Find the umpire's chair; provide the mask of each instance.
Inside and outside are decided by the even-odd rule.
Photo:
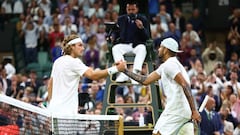
[[[146,103],[129,103],[119,104],[115,102],[116,98],[116,96],[121,88],[125,86],[130,86],[134,84],[128,83],[119,83],[115,82],[116,75],[112,75],[107,78],[106,87],[104,95],[103,107],[102,114],[106,115],[117,114],[116,110],[120,108],[124,108],[125,110],[130,110],[127,108],[132,108],[143,107],[145,108],[148,115],[145,118],[144,122],[145,126],[141,127],[139,127],[139,123],[135,121],[129,120],[128,121],[124,121],[124,133],[127,134],[145,134],[143,135],[151,134],[154,125],[161,112],[160,110],[162,109],[161,104],[159,88],[157,84],[152,84],[146,87],[141,85],[134,85],[134,87],[139,88],[141,88],[143,92],[145,91],[146,93],[146,89],[150,90],[150,102]],[[114,64],[114,60],[112,54],[112,48],[117,42],[118,44],[118,39],[113,40],[111,37],[112,33],[118,30],[118,27],[117,27],[115,22],[107,22],[105,23],[106,27],[106,30],[108,34],[107,36],[108,54],[107,52],[108,67],[112,66]],[[147,70],[147,74],[151,73],[155,69],[154,66],[154,62],[156,58],[156,52],[154,49],[153,44],[153,40],[150,39],[146,41],[146,43],[147,55],[143,64],[143,65]],[[128,53],[124,55],[124,56],[128,66],[132,66],[135,56],[136,55],[132,53]],[[146,2],[148,1],[146,0],[142,0]],[[128,113],[127,111],[125,112]]]

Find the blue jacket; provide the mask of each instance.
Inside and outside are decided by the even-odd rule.
[[[119,28],[118,34],[117,34],[120,38],[120,43],[133,43],[133,46],[135,46],[141,43],[145,43],[147,39],[149,39],[150,38],[149,25],[147,18],[139,14],[138,13],[134,19],[134,20],[131,20],[129,16],[127,14],[120,16],[118,19],[117,24]],[[136,25],[134,21],[135,21],[135,19],[138,19],[142,21],[144,27],[143,29],[139,29]]]
[[[220,131],[218,132],[223,133],[223,124],[222,124],[220,115],[217,112],[213,111],[212,112],[212,117],[209,121],[208,115],[207,117],[207,113],[204,109],[200,114],[201,114],[202,120],[200,124],[200,135],[214,135],[212,134],[216,131]]]

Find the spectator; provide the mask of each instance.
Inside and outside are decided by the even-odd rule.
[[[188,74],[190,78],[193,76],[195,76],[199,73],[201,72],[205,74],[207,73],[204,71],[203,65],[200,59],[196,59],[195,61],[191,61],[190,65],[191,63],[191,69],[188,70]]]
[[[188,22],[192,24],[193,28],[193,30],[195,30],[199,36],[202,41],[204,41],[205,36],[204,33],[205,35],[204,30],[204,23],[202,17],[200,15],[199,9],[194,9],[192,13],[192,15],[189,19]]]
[[[238,125],[235,129],[233,133],[233,135],[239,135],[240,133],[240,122],[238,122]]]
[[[98,48],[96,35],[92,35],[92,36],[88,38],[87,46],[88,45],[86,48],[88,49],[86,49],[83,57],[84,57],[85,62],[87,66],[91,66],[93,69],[94,67],[94,69],[99,67],[99,53],[100,53]]]
[[[236,118],[234,118],[230,111],[230,108],[229,108],[227,103],[223,103],[223,104],[219,112],[221,116],[222,115],[224,118],[224,119],[232,123],[235,129],[236,125],[237,127],[237,123],[238,123]]]
[[[240,64],[238,58],[239,60],[239,56],[237,52],[232,52],[230,57],[231,58],[226,61],[227,70],[230,72],[233,68],[235,66],[239,65]]]
[[[221,93],[221,100],[224,102],[229,102],[230,98],[230,97],[234,92],[233,87],[230,85],[228,85],[224,87]]]
[[[202,57],[204,68],[207,74],[208,75],[213,72],[214,68],[217,63],[225,61],[224,60],[224,54],[222,50],[218,47],[216,42],[212,42],[214,43],[210,43],[208,47],[203,51],[202,56]]]
[[[61,46],[61,39],[57,38],[55,44],[56,45],[52,48],[51,53],[52,62],[53,62],[58,58],[61,56],[62,56],[63,52]]]
[[[19,15],[19,19],[16,24],[16,28],[17,34],[21,34],[22,31],[22,27],[25,22],[25,15],[23,13]]]
[[[180,42],[180,46],[181,50],[183,50],[184,53],[182,53],[178,54],[179,60],[183,65],[183,66],[187,68],[185,69],[188,69],[188,61],[187,63],[188,59],[189,57],[190,59],[191,53],[190,55],[191,51],[192,48],[190,47],[189,46],[187,42],[186,38],[181,38]]]
[[[41,85],[38,89],[38,91],[36,100],[39,104],[39,102],[47,101],[48,92],[47,88],[49,79],[48,75],[44,75],[42,79],[43,83],[43,85]]]
[[[24,89],[18,85],[18,83],[17,76],[15,75],[11,77],[11,83],[10,87],[7,88],[6,95],[17,99],[21,99],[17,96],[19,95],[19,91]]]
[[[50,45],[50,49],[52,49],[59,40],[62,41],[64,37],[64,35],[60,30],[60,25],[58,23],[54,23],[53,26],[54,31],[49,33],[48,37]]]
[[[159,14],[158,12],[157,17],[160,17],[161,24],[162,23],[167,26],[168,26],[168,23],[171,22],[171,16],[166,10],[166,6],[162,4],[160,6]],[[165,30],[168,31],[168,28]]]
[[[115,61],[122,60],[120,59],[125,60],[124,59],[123,55],[128,52],[132,52],[136,55],[134,61],[133,68],[133,72],[135,73],[139,73],[142,69],[142,65],[145,59],[147,53],[146,51],[146,47],[144,44],[149,37],[149,27],[147,23],[147,19],[139,14],[138,15],[138,10],[139,10],[136,3],[131,3],[129,2],[126,7],[126,10],[127,14],[120,16],[117,23],[120,29],[120,43],[116,44],[112,49],[112,51],[113,57]],[[128,77],[122,73],[120,73],[116,80],[118,82],[123,82],[128,80]],[[133,80],[132,83],[136,83]]]
[[[16,69],[12,63],[12,58],[4,58],[3,63],[2,63],[6,71],[7,77],[5,78],[10,79],[11,79],[12,76],[16,74]]]
[[[134,90],[133,86],[131,85],[132,86],[127,86],[127,88],[125,92],[124,93],[124,97],[131,96],[133,100],[134,103],[137,103],[139,99],[139,93],[136,93]]]
[[[120,9],[119,3],[118,5],[119,0],[112,0],[113,10],[114,11],[118,13]]]
[[[178,42],[179,42],[181,38],[181,34],[180,30],[176,29],[175,24],[171,22],[168,24],[168,31],[163,34],[163,38],[172,37],[173,38]]]
[[[96,35],[97,39],[97,43],[99,46],[99,48],[103,47],[100,45],[104,45],[102,44],[106,43],[106,37],[105,26],[102,24],[101,23],[98,27],[98,29]]]
[[[33,93],[36,95],[37,95],[39,87],[40,87],[41,83],[39,80],[37,80],[38,77],[36,71],[32,70],[31,70],[29,74],[29,75],[28,79],[26,83],[26,88],[27,86],[32,88],[33,89]]]
[[[176,27],[176,29],[180,30],[181,34],[182,33],[185,31],[186,21],[185,17],[183,16],[180,8],[175,8],[175,10],[173,16],[173,23],[175,23]]]
[[[28,5],[28,8],[30,9],[28,9],[31,16],[33,16],[38,15],[39,5],[38,7],[37,1],[33,0],[31,0]],[[27,13],[27,15],[28,15],[28,14]]]
[[[43,23],[43,17],[38,16],[34,16],[36,17],[36,20],[33,21],[36,21],[38,28],[39,32],[42,31],[44,31],[44,36],[47,37],[47,35],[49,32],[49,26],[48,25]]]
[[[72,24],[73,23],[75,22],[75,17],[72,15],[68,6],[65,6],[63,10],[63,14],[62,12],[59,16],[59,22],[61,25],[64,24],[64,21],[67,16],[69,16]]]
[[[13,9],[13,13],[16,14],[20,14],[24,13],[24,6],[22,0],[17,0],[14,2]]]
[[[99,1],[95,1],[93,5],[93,7],[88,10],[88,17],[90,18],[94,15],[98,18],[103,18],[104,16],[104,9],[100,6],[100,2]]]
[[[240,89],[240,82],[238,80],[238,75],[236,71],[231,71],[230,74],[230,80],[224,83],[225,87],[227,85],[231,85],[233,87],[234,93],[238,95],[239,97]]]
[[[201,53],[201,40],[198,34],[194,29],[193,31],[193,27],[191,23],[187,23],[186,26],[186,30],[187,31],[183,32],[182,36],[188,38],[190,43],[191,43],[192,47],[192,48],[196,49],[198,57]]]
[[[221,63],[217,63],[214,69],[213,75],[216,79],[216,83],[220,85],[220,87],[224,88],[222,87],[224,87],[224,83],[227,81],[226,77],[224,73],[224,65]]]
[[[1,5],[2,6],[0,7],[5,9],[5,13],[7,14],[11,14],[13,10],[12,9],[12,1],[10,0],[4,0]]]
[[[39,31],[38,31],[36,23],[32,21],[31,17],[29,16],[28,15],[27,20],[23,25],[22,30],[23,30],[21,35],[24,36],[25,52],[25,60],[26,64],[32,63],[33,62],[37,62],[37,40],[39,35]]]
[[[239,123],[240,121],[240,103],[239,96],[238,96],[235,94],[231,94],[229,98],[231,112],[232,116],[238,120]]]
[[[8,78],[7,80],[7,76],[6,69],[3,67],[1,67],[0,72],[0,81],[2,84],[2,88],[3,86],[2,90],[5,95],[7,91],[7,90],[10,85],[11,82]]]
[[[214,99],[210,97],[208,100],[204,110],[200,113],[202,118],[202,120],[200,124],[200,134],[203,135],[221,134],[223,134],[224,131],[222,122],[221,123],[221,118],[219,114],[217,112],[213,111],[213,110],[215,106],[215,101]]]
[[[77,32],[77,27],[75,23],[74,25],[71,21],[71,20],[70,16],[65,16],[64,24],[61,26],[61,32],[63,32],[65,37],[71,35],[72,34],[76,34]]]
[[[39,3],[38,4],[41,9],[43,9],[44,12],[46,16],[50,16],[51,8],[51,1],[49,0],[39,0]]]
[[[232,135],[234,130],[234,128],[233,123],[226,120],[226,116],[222,115],[221,116],[222,121],[224,128],[224,135]]]
[[[236,52],[238,55],[239,57],[240,53],[239,54],[240,50],[240,34],[238,28],[238,26],[234,27],[231,27],[227,37],[226,48],[226,50],[228,54],[232,54],[232,52]],[[226,57],[228,61],[229,57],[230,56]]]
[[[49,53],[50,52],[50,48],[48,39],[46,35],[47,35],[45,31],[43,30],[44,31],[40,31],[39,34],[38,42],[37,49],[38,53],[40,51],[48,52]]]

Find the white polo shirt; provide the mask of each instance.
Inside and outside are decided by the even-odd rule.
[[[177,59],[176,57],[172,57],[166,60],[162,65],[161,63],[160,67],[155,71],[161,76],[161,83],[160,85],[162,88],[166,97],[166,104],[165,108],[158,121],[155,127],[154,132],[161,131],[160,133],[164,135],[167,134],[173,133],[186,121],[191,119],[191,115],[192,113],[187,99],[185,95],[182,87],[174,80],[175,76],[179,73],[181,73],[187,82],[190,84],[190,80],[187,73],[185,69],[182,65]]]
[[[69,114],[77,114],[78,110],[78,89],[80,78],[86,71],[89,67],[88,67],[78,58],[74,58],[68,55],[66,55],[59,58],[54,62],[52,70],[51,77],[53,78],[52,97],[48,107],[49,109],[52,113]]]

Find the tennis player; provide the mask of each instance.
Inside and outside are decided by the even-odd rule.
[[[138,75],[126,69],[124,73],[135,80],[145,85],[147,85],[161,79],[161,86],[163,90],[166,97],[166,103],[165,108],[157,122],[155,126],[153,131],[153,135],[179,135],[179,131],[182,126],[186,123],[192,120],[196,122],[201,122],[201,117],[194,105],[194,102],[190,87],[190,80],[187,73],[185,69],[182,65],[177,59],[176,54],[183,51],[178,50],[178,43],[172,38],[167,38],[162,41],[159,49],[158,50],[159,56],[163,63],[156,70],[146,77],[144,76]],[[194,124],[186,124],[188,126],[184,126],[184,131],[180,130],[182,135],[194,135]]]
[[[79,58],[83,54],[84,48],[82,40],[76,35],[69,35],[64,39],[62,43],[62,47],[64,55],[58,58],[54,63],[52,68],[51,77],[49,81],[48,94],[49,104],[48,108],[52,113],[57,114],[65,114],[69,115],[78,113],[78,88],[80,77],[84,76],[92,80],[96,80],[107,77],[108,75],[116,73],[125,69],[126,63],[122,61],[117,62],[116,66],[111,67],[107,69],[101,70],[94,70],[83,63]]]

